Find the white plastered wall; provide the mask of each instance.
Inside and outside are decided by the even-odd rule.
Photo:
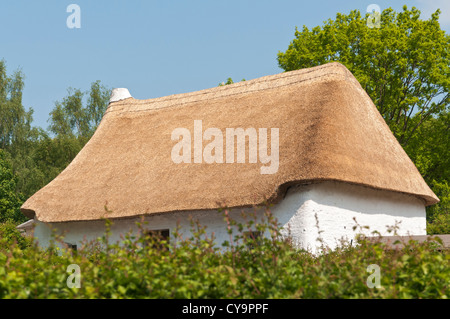
[[[335,248],[341,238],[345,238],[349,240],[353,239],[356,233],[352,227],[356,225],[354,217],[360,226],[370,226],[369,230],[364,230],[368,234],[375,230],[384,235],[394,235],[386,230],[391,226],[399,225],[398,235],[426,235],[426,216],[424,203],[419,199],[409,195],[372,189],[366,187],[339,182],[321,182],[321,183],[291,187],[285,198],[269,209],[282,227],[282,235],[290,234],[295,243],[301,247],[316,252],[319,245],[319,234],[325,244],[331,248]],[[182,212],[159,214],[145,217],[145,229],[169,229],[172,234],[179,222],[180,232],[184,238],[189,237],[191,228],[190,215],[195,220],[199,220],[201,225],[207,226],[208,235],[214,232],[216,241],[219,245],[226,240],[230,240],[223,214],[216,211],[189,211]],[[94,240],[103,235],[105,231],[105,221],[88,221],[47,224],[37,222],[34,234],[41,246],[46,247],[50,244],[51,234],[49,226],[55,228],[57,234],[64,234],[65,242],[81,247],[83,240]],[[136,224],[142,218],[130,218],[112,221],[110,242],[122,241],[120,237],[131,230],[137,235],[139,230]],[[243,211],[248,213],[256,211],[247,207],[246,209],[233,209],[230,213],[230,217],[240,222],[245,222],[241,215]],[[256,210],[259,221],[263,217],[264,209]]]
[[[285,200],[281,202],[278,217],[280,223],[285,226],[285,234],[288,228],[292,236],[299,245],[306,249],[310,249],[315,253],[320,244],[318,240],[320,231],[320,237],[326,246],[334,248],[339,244],[341,239],[353,240],[357,232],[372,236],[372,231],[378,231],[382,236],[395,235],[387,230],[398,224],[397,235],[426,235],[426,213],[423,201],[413,196],[391,192],[371,189],[366,187],[338,182],[323,182],[323,183],[297,187],[292,196],[286,196]],[[353,228],[357,225],[361,225],[354,232]],[[369,229],[361,228],[368,225]]]

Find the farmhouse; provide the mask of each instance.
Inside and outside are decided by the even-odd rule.
[[[254,211],[254,206],[267,202],[273,203],[269,210],[283,227],[282,233],[291,235],[294,242],[303,247],[316,250],[319,233],[325,244],[335,247],[341,238],[353,239],[355,222],[387,235],[387,227],[399,223],[398,235],[426,235],[426,207],[439,201],[395,138],[372,102],[353,75],[341,63],[330,64],[270,76],[200,91],[146,100],[135,100],[126,89],[113,89],[110,103],[95,134],[66,169],[51,182],[26,201],[20,210],[35,222],[34,235],[42,246],[48,246],[52,230],[65,236],[66,243],[80,247],[82,239],[92,240],[102,236],[105,230],[104,217],[113,221],[111,239],[119,241],[121,235],[131,230],[137,232],[136,222],[144,218],[148,229],[171,235],[178,222],[185,237],[190,233],[190,216],[215,233],[217,244],[229,239],[222,213],[217,210],[223,206],[230,208],[230,216],[240,222],[241,211]],[[228,128],[244,134],[244,139],[236,135],[236,144],[223,141]],[[277,162],[276,167],[264,175],[261,169],[270,165],[268,157]],[[252,132],[258,132],[258,142],[252,146]],[[180,133],[188,131],[197,136],[192,139]],[[256,214],[262,214],[265,208],[256,208]],[[194,126],[201,121],[201,130]],[[255,157],[256,144],[259,156]]]

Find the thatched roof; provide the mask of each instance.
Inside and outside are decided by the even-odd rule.
[[[146,100],[138,100],[131,97],[111,102],[95,134],[67,168],[56,178],[26,201],[21,211],[30,218],[36,215],[37,219],[44,222],[95,220],[105,218],[120,218],[148,214],[190,210],[215,209],[222,206],[235,207],[256,205],[268,200],[276,201],[281,198],[287,186],[296,183],[306,183],[334,180],[412,195],[422,199],[425,205],[435,204],[438,200],[393,135],[371,100],[351,73],[340,63],[331,63],[326,65],[264,77],[253,80],[196,92]],[[194,120],[202,120],[204,132],[207,128],[218,128],[224,132],[228,128],[279,128],[279,170],[274,174],[260,174],[261,163],[239,163],[229,164],[185,163],[175,164],[171,158],[171,151],[176,142],[171,140],[171,132],[177,128],[186,128],[193,132]]]

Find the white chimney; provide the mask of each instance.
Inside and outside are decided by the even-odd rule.
[[[109,104],[110,103],[118,101],[132,97],[128,89],[126,88],[114,88],[111,93]]]

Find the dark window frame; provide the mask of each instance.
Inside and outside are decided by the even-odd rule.
[[[65,245],[67,245],[67,248],[74,251],[77,251],[77,244],[73,244],[65,242]]]
[[[150,240],[151,242],[152,240],[152,247],[159,250],[162,249],[166,249],[166,245],[164,245],[160,243],[158,243],[162,240],[166,241],[166,244],[170,244],[170,229],[156,229],[154,230],[146,230],[144,234],[146,240],[144,240],[144,247],[148,245]]]
[[[248,247],[250,249],[254,249],[256,244],[258,246],[262,244],[263,234],[261,231],[244,231],[243,234],[245,238],[249,238],[253,239],[254,243],[255,244],[249,244]]]

